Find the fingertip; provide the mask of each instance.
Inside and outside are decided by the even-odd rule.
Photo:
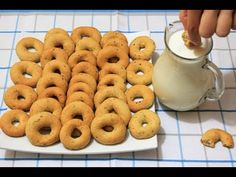
[[[214,34],[214,31],[206,30],[202,28],[200,28],[199,31],[200,36],[205,38],[209,38],[213,36],[212,35]]]
[[[229,34],[230,30],[230,29],[227,31],[216,30],[216,33],[218,37],[225,37]]]

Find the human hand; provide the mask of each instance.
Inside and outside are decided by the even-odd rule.
[[[230,29],[236,29],[236,10],[181,10],[179,16],[179,17],[183,24],[184,28],[188,33],[189,37],[189,39],[193,44],[198,45],[202,42],[201,41],[200,35],[202,37],[208,38],[212,36],[215,32],[219,37],[224,37],[228,35],[230,31]]]

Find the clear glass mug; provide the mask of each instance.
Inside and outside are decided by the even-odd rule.
[[[206,101],[217,101],[223,95],[224,91],[224,81],[223,76],[221,72],[215,64],[208,59],[208,54],[211,52],[213,45],[212,37],[208,39],[208,49],[206,53],[196,58],[185,58],[178,54],[172,51],[169,46],[169,40],[171,35],[180,30],[183,30],[183,26],[180,21],[176,21],[168,25],[165,30],[165,35],[164,39],[166,48],[163,52],[159,57],[154,65],[153,77],[152,78],[155,93],[161,103],[166,106],[172,109],[179,111],[185,111],[190,110],[195,108],[201,104]]]

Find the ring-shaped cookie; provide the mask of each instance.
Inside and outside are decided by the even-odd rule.
[[[1,118],[0,121],[1,126],[0,126],[3,132],[7,135],[13,137],[20,137],[25,135],[25,130],[26,124],[28,120],[28,116],[24,111],[17,109],[13,110],[10,110],[4,113]],[[16,127],[15,125],[16,123]]]
[[[16,46],[16,53],[20,60],[25,61],[31,61],[36,63],[40,61],[40,57],[41,57],[43,51],[44,45],[41,41],[35,38],[31,37],[25,37],[18,42]],[[35,49],[35,51],[30,51],[30,49]]]
[[[49,61],[53,60],[60,61],[66,63],[67,63],[68,57],[67,53],[62,49],[58,48],[51,48],[44,50],[40,59],[40,63],[43,69],[44,67]]]
[[[91,137],[90,129],[89,126],[83,123],[82,122],[82,121],[76,119],[72,119],[65,123],[61,129],[60,134],[60,140],[64,147],[71,150],[75,150],[82,149],[88,145],[90,141]],[[76,135],[76,131],[80,132],[79,133],[79,135]],[[72,134],[74,133],[75,135]]]
[[[102,49],[98,54],[97,59],[97,66],[98,64],[99,68],[103,68],[104,65],[108,63],[114,63],[119,64],[125,67],[126,68],[128,66],[129,62],[129,58],[127,53],[119,48],[114,46],[107,46],[107,47]]]
[[[83,61],[88,62],[95,66],[96,66],[96,57],[92,54],[94,53],[84,50],[81,50],[77,51],[70,56],[68,60],[68,64],[72,70],[75,65],[76,67],[76,63],[77,65],[78,63]]]
[[[95,114],[95,116],[100,116],[107,113],[113,113],[117,114],[121,117],[125,124],[126,125],[128,125],[129,122],[131,117],[131,113],[127,104],[123,100],[115,98],[108,98],[101,104],[97,107]]]
[[[89,74],[83,73],[79,73],[75,75],[71,78],[69,85],[69,87],[73,85],[74,83],[83,82],[87,84],[91,87],[94,92],[97,90],[97,83],[95,79]]]
[[[75,48],[74,42],[73,42],[71,38],[65,35],[59,33],[59,34],[50,35],[47,39],[44,44],[44,50],[52,48],[59,48],[64,49],[68,56],[69,56],[74,52]]]
[[[79,119],[81,120],[90,127],[91,123],[94,118],[94,113],[92,109],[86,104],[80,101],[74,101],[76,102],[72,102],[65,106],[65,107],[62,112],[61,117],[61,122],[63,125],[68,121],[72,119]]]
[[[46,88],[44,91],[43,90],[39,96],[38,94],[38,99],[47,98],[53,98],[57,100],[60,104],[63,109],[66,100],[66,96],[64,92],[61,88],[57,87],[48,87],[50,88]]]
[[[31,144],[35,145],[36,146],[48,146],[53,144],[59,141],[59,136],[61,128],[61,124],[59,119],[57,117],[50,113],[46,112],[41,112],[29,118],[29,119],[26,125],[26,130],[25,128],[26,135]],[[51,131],[49,133],[46,131],[45,133],[45,130],[47,130]]]
[[[132,85],[148,85],[152,83],[152,79],[153,65],[149,62],[145,60],[134,60],[128,65],[127,70],[127,78],[128,82]],[[139,75],[138,72],[142,72],[143,74],[144,75]]]
[[[25,85],[19,84],[12,86],[8,88],[4,94],[4,100],[7,106],[12,109],[20,109],[26,111],[28,111],[30,108],[32,104],[37,98],[37,93],[30,87]]]
[[[144,109],[145,110],[141,110],[135,113],[130,120],[129,125],[129,129],[132,136],[138,139],[146,139],[150,138],[154,136],[159,132],[160,128],[160,119],[158,115],[150,110]]]
[[[126,97],[123,91],[115,87],[107,87],[103,89],[97,91],[94,97],[94,103],[96,108],[105,100],[108,98],[112,97],[121,99],[122,100],[125,102],[126,102]]]
[[[32,116],[41,112],[48,112],[54,115],[59,119],[62,111],[62,108],[60,104],[56,99],[52,98],[43,98],[38,100],[33,103],[30,109],[30,116]]]
[[[66,93],[68,85],[66,80],[59,75],[59,74],[58,74],[53,73],[49,74],[45,76],[40,78],[37,84],[36,89],[37,93],[40,94],[47,88],[52,87],[59,87]]]
[[[70,80],[71,76],[71,70],[68,64],[65,63],[57,60],[53,60],[49,62],[48,62],[45,66],[43,70],[43,76],[46,76],[52,73],[58,74],[64,79],[68,82]]]
[[[99,80],[101,80],[105,75],[110,74],[116,74],[123,78],[125,82],[126,80],[126,71],[125,67],[119,64],[115,63],[109,63],[105,64],[99,72]]]
[[[78,41],[76,45],[76,49],[74,50],[79,51],[84,50],[92,52],[95,55],[93,56],[97,56],[99,52],[101,49],[101,48],[98,42],[91,38],[82,38],[82,39]]]
[[[91,131],[92,135],[95,139],[97,141],[102,144],[108,145],[117,144],[118,144],[124,141],[126,136],[126,127],[122,119],[116,114],[112,113],[107,113],[109,114],[104,114],[100,116],[96,116],[92,122],[91,127]],[[112,129],[109,129],[105,127],[112,127]]]
[[[116,87],[125,92],[126,90],[126,83],[119,75],[115,74],[108,74],[104,76],[99,82],[97,88],[97,90],[103,89],[103,88],[112,86]]]
[[[73,77],[78,74],[81,73],[85,73],[90,74],[96,81],[98,78],[98,71],[97,67],[88,62],[81,62],[77,64],[76,65],[73,69],[72,72],[72,77]]]
[[[97,43],[100,43],[100,41],[102,37],[99,31],[95,27],[87,26],[82,26],[75,28],[72,32],[71,37],[75,44],[77,44],[78,41],[85,37],[89,37],[94,39]]]
[[[128,89],[125,94],[126,94],[126,96],[127,102],[129,107],[132,112],[136,112],[142,109],[146,109],[150,108],[153,104],[154,98],[154,94],[152,90],[148,87],[144,85],[135,85]],[[142,98],[142,100],[140,101],[136,101],[134,100],[138,98]]]
[[[37,64],[33,62],[27,61],[21,61],[16,63],[11,67],[10,71],[10,75],[11,79],[12,80],[14,84],[21,84],[29,86],[34,88],[36,85],[42,74],[42,68]],[[32,77],[26,77],[25,75],[27,74],[31,76]]]
[[[152,55],[155,50],[155,43],[150,37],[146,36],[139,36],[132,41],[130,45],[130,57],[134,60],[150,60]]]

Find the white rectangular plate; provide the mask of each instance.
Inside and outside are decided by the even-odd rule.
[[[62,143],[58,143],[51,146],[45,147],[38,147],[31,144],[28,140],[26,136],[24,137],[16,138],[10,137],[6,135],[0,129],[0,148],[10,150],[18,151],[35,153],[52,154],[65,154],[69,155],[96,154],[119,153],[124,152],[139,151],[152,149],[157,148],[158,145],[157,140],[157,136],[155,136],[151,138],[143,140],[139,140],[134,138],[130,135],[128,131],[127,130],[127,135],[126,139],[123,143],[116,145],[103,145],[98,143],[93,139],[87,147],[81,150],[69,150],[63,147]],[[131,33],[126,33],[127,38],[129,42],[133,40],[134,38],[138,36],[145,35],[150,36],[150,35],[149,31],[141,31],[143,32]],[[155,112],[155,102],[152,107],[149,109]],[[31,34],[27,33],[26,35],[22,35],[22,37],[27,36],[31,36]],[[127,85],[128,89],[131,85]],[[153,89],[151,84],[150,88]]]

